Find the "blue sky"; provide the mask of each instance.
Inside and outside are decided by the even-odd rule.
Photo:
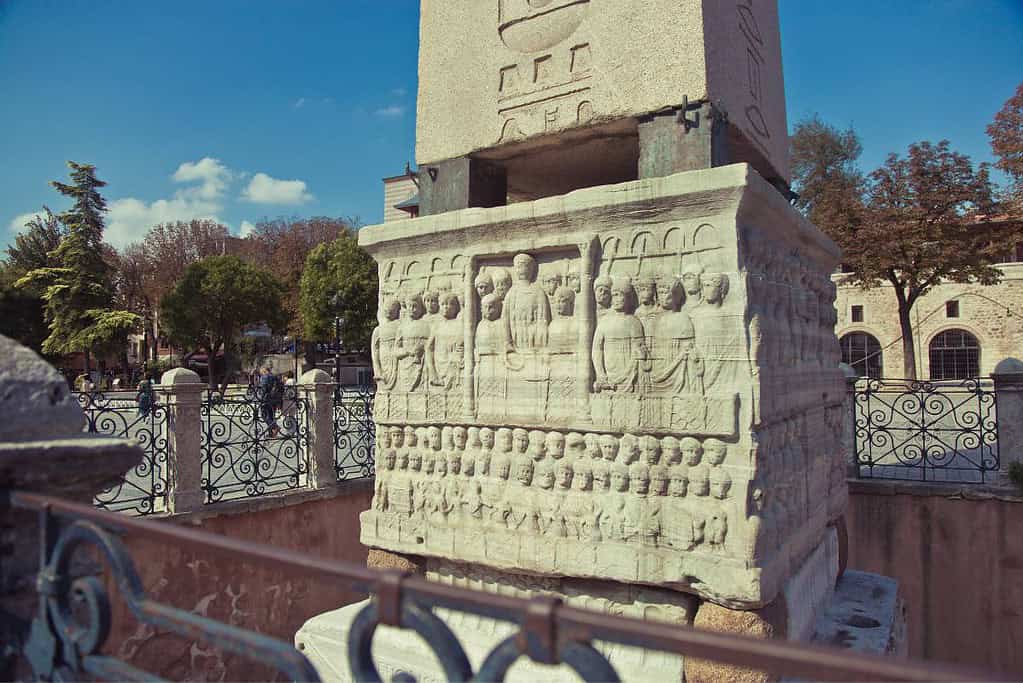
[[[382,177],[399,173],[414,154],[418,19],[417,0],[218,0],[159,2],[132,0],[0,0],[0,219],[0,245],[7,244],[26,217],[45,203],[58,210],[65,206],[47,182],[65,177],[65,159],[96,164],[110,204],[108,239],[117,246],[141,237],[151,223],[197,216],[214,216],[238,232],[263,217],[327,215],[356,216],[368,224],[382,220]],[[815,112],[838,126],[854,125],[864,141],[863,167],[869,171],[915,140],[946,138],[977,161],[991,159],[984,128],[1023,78],[1023,0],[890,0],[884,1],[780,0],[789,124]]]

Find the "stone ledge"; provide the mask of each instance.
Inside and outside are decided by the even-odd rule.
[[[227,501],[204,505],[198,510],[164,515],[159,518],[185,524],[197,524],[205,520],[218,517],[251,513],[278,509],[365,492],[372,492],[374,479],[372,476],[358,479],[343,481],[323,489],[298,489],[262,496]]]
[[[863,479],[852,477],[847,480],[850,494],[880,495],[887,496],[903,495],[920,496],[932,496],[968,500],[997,500],[1005,502],[1023,503],[1023,496],[1017,488],[992,484],[980,484],[974,485],[959,483],[919,482],[878,479]]]

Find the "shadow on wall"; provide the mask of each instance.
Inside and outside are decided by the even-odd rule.
[[[1023,498],[964,490],[887,482],[850,481],[850,502],[847,514],[850,552],[849,567],[897,578],[908,609],[909,656],[978,666],[1019,677],[1023,669],[1023,581]]]
[[[126,542],[148,595],[156,601],[189,610],[204,617],[256,631],[290,643],[301,625],[316,614],[364,599],[366,595],[353,592],[344,585],[301,576],[297,572],[265,568],[228,557],[215,555],[204,549],[178,549],[132,537]],[[368,550],[359,543],[359,513],[371,507],[372,479],[350,484],[342,495],[274,509],[221,515],[194,522],[185,517],[165,523],[194,523],[201,530],[243,540],[269,544],[283,550],[289,549],[365,566]],[[108,585],[113,602],[113,626],[106,653],[168,680],[278,680],[282,674],[251,660],[139,624],[127,610],[116,588]]]

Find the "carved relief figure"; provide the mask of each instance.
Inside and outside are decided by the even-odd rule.
[[[717,388],[726,391],[731,390],[738,378],[739,367],[748,367],[748,355],[740,346],[740,336],[732,318],[721,314],[721,308],[729,290],[729,278],[723,274],[712,274],[703,276],[702,283],[703,304],[695,313],[694,323],[697,333],[697,345],[704,362],[704,387],[709,392]]]
[[[699,307],[702,301],[702,278],[703,268],[697,265],[690,264],[683,268],[681,279],[684,292],[684,300],[682,308],[687,314],[692,314],[693,310]]]
[[[632,286],[628,279],[615,279],[612,290],[612,312],[599,320],[592,346],[592,358],[596,374],[594,391],[598,393],[602,391],[633,392],[644,390],[649,381],[650,362],[645,340],[643,326],[630,309],[634,294]]]
[[[549,376],[547,398],[547,418],[553,420],[571,418],[576,414],[574,401],[577,370],[577,352],[579,337],[578,327],[574,314],[575,291],[561,285],[555,292],[553,298],[555,315],[549,326],[548,333]]]
[[[378,388],[393,389],[397,378],[397,361],[395,349],[401,323],[399,319],[401,308],[400,302],[392,298],[388,298],[384,301],[383,308],[384,321],[379,324],[373,332],[371,339],[372,356],[375,379]]]
[[[728,527],[728,521],[727,508],[723,503],[712,507],[708,518],[706,532],[707,542],[719,548],[724,545]],[[718,467],[710,471],[710,491],[715,500],[722,501],[727,500],[732,480],[726,471]]]
[[[440,303],[441,293],[435,289],[427,289],[423,294],[423,302],[425,310],[424,318],[431,326],[440,321],[441,317],[440,312]]]
[[[462,323],[458,318],[460,307],[459,298],[452,292],[445,292],[440,303],[441,313],[433,326],[433,330],[427,346],[431,372],[432,384],[443,388],[449,392],[461,386],[464,366],[464,329]]]
[[[507,350],[521,353],[545,348],[548,340],[548,328],[551,318],[550,307],[546,294],[536,282],[537,265],[532,256],[523,253],[516,255],[513,261],[515,276],[515,282],[504,297],[504,316],[506,331]]]
[[[695,328],[688,314],[680,308],[681,289],[674,277],[664,276],[660,285],[662,313],[656,320],[652,330],[654,356],[657,360],[654,370],[653,385],[676,394],[684,393],[703,395],[703,364],[695,349]]]
[[[668,493],[668,498],[664,504],[665,517],[671,520],[671,524],[667,525],[663,530],[667,546],[676,549],[686,551],[691,550],[694,545],[693,530],[693,522],[685,498],[687,494],[688,480],[683,469],[677,467],[671,469]]]
[[[552,309],[554,306],[555,292],[562,284],[562,277],[554,272],[549,272],[542,277],[542,287],[550,302]]]
[[[480,417],[503,418],[503,403],[507,397],[507,371],[504,360],[505,338],[500,319],[502,304],[496,294],[489,294],[483,297],[481,305],[482,319],[477,326],[474,351],[476,371],[475,375],[477,384],[476,390]]]
[[[493,272],[492,279],[495,295],[499,300],[503,302],[507,294],[513,285],[512,277],[505,268],[495,268]]]
[[[413,294],[406,299],[407,318],[401,322],[395,348],[398,365],[398,387],[404,392],[412,392],[422,387],[424,378],[425,349],[430,336],[430,325],[423,319],[425,308],[419,294]]]
[[[636,312],[636,316],[643,322],[645,327],[650,319],[654,318],[660,314],[661,310],[657,303],[658,291],[657,284],[654,278],[650,276],[642,276],[636,279],[636,291],[638,299],[638,306]]]
[[[594,289],[598,319],[611,312],[612,288],[612,277],[604,275],[597,278],[594,283]]]
[[[474,279],[474,287],[481,301],[488,295],[494,292],[494,285],[493,280],[489,272],[482,272]]]

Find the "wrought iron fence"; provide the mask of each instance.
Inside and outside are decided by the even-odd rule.
[[[835,649],[697,630],[690,627],[598,613],[566,606],[556,599],[541,597],[528,600],[452,586],[394,572],[384,572],[202,532],[190,528],[125,517],[36,494],[12,492],[12,505],[39,513],[41,567],[35,586],[40,604],[32,625],[17,623],[20,641],[16,646],[39,680],[151,680],[153,676],[125,662],[102,654],[110,632],[111,604],[106,585],[117,586],[134,617],[141,623],[205,643],[274,667],[294,681],[318,681],[318,674],[306,657],[287,643],[149,599],[121,536],[139,536],[178,547],[230,555],[241,561],[346,585],[374,597],[355,619],[343,654],[356,681],[381,681],[370,651],[377,626],[384,625],[418,633],[436,656],[449,681],[503,681],[511,666],[523,656],[543,664],[565,663],[587,681],[619,681],[618,673],[592,643],[601,641],[711,660],[805,680],[885,680],[928,681],[995,680],[990,674],[945,664],[931,665]],[[439,607],[517,624],[518,632],[497,644],[474,673],[462,644],[433,610]],[[113,580],[105,583],[96,576],[76,576],[71,564],[77,550],[101,559]]]
[[[363,386],[353,387],[337,386],[334,392],[333,405],[333,416],[334,462],[338,481],[373,476],[375,469],[374,455],[375,437],[375,428],[372,409],[375,392],[374,386]]]
[[[985,483],[1000,467],[995,389],[989,380],[928,381],[891,379],[865,379],[857,382],[854,391],[855,456],[860,477],[926,481]]]
[[[156,403],[147,410],[140,409],[133,393],[73,392],[86,417],[86,432],[136,440],[144,453],[142,461],[125,475],[118,484],[97,495],[94,502],[99,507],[128,514],[145,515],[165,511],[168,477],[168,409],[160,401],[160,394],[156,394]]]
[[[257,386],[250,386],[244,389],[223,394],[208,391],[201,407],[202,423],[201,446],[202,472],[201,484],[207,503],[261,495],[306,486],[308,476],[308,401],[295,386],[286,386],[282,396],[274,396]]]

